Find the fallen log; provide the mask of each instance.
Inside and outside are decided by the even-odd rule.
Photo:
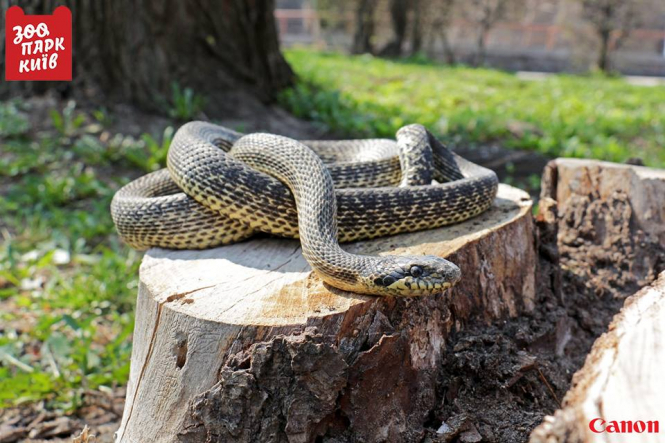
[[[422,439],[430,411],[443,399],[436,386],[445,344],[452,331],[463,329],[469,321],[491,322],[534,309],[536,256],[529,195],[503,184],[493,207],[477,218],[449,227],[346,245],[348,251],[367,254],[430,254],[449,258],[463,270],[462,281],[446,294],[410,299],[368,297],[325,287],[303,259],[298,242],[281,239],[259,239],[205,251],[172,251],[157,249],[148,250],[141,267],[131,368],[126,405],[116,441],[193,442],[197,441],[242,442],[272,441],[309,442],[321,437],[373,441],[407,442]]]

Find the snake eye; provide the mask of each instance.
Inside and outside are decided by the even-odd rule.
[[[410,269],[410,273],[413,277],[417,278],[421,276],[423,273],[423,269],[418,266],[412,266]]]
[[[382,282],[384,286],[388,286],[396,282],[396,279],[393,277],[389,275],[384,277],[383,276]]]

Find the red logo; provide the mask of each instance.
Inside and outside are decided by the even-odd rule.
[[[22,9],[16,5],[7,10],[5,18],[5,40],[6,44],[5,67],[5,80],[10,81],[32,81],[36,80],[71,81],[72,77],[72,18],[71,11],[66,6],[60,6],[55,9],[52,15],[25,15]]]
[[[600,418],[595,418],[589,422],[589,429],[595,433],[601,433],[605,432],[610,433],[659,433],[659,423],[657,420],[653,421],[606,421]]]

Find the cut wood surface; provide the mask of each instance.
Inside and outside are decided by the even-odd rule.
[[[583,368],[573,377],[574,388],[569,391],[564,400],[564,408],[549,416],[532,434],[530,443],[579,442],[598,443],[665,442],[665,378],[662,373],[665,366],[665,271],[655,282],[628,299],[623,309],[614,319],[607,332],[596,341]],[[615,430],[613,422],[617,422],[617,430],[622,430],[622,426],[633,426],[633,433],[606,432]],[[654,421],[659,421],[659,433],[647,433]],[[594,430],[606,430],[601,433],[594,433],[590,428],[590,421],[600,418],[604,421],[593,422]]]
[[[332,438],[342,434],[360,441],[411,441],[423,436],[428,414],[443,395],[434,388],[448,335],[472,319],[490,322],[532,309],[535,296],[535,247],[532,234],[531,201],[525,192],[501,184],[494,206],[480,217],[449,227],[345,245],[347,251],[365,254],[429,254],[447,257],[463,270],[463,280],[445,295],[408,299],[368,297],[325,287],[303,258],[298,241],[264,238],[204,251],[174,251],[158,249],[147,251],[141,267],[133,351],[127,399],[117,442],[152,441],[272,441],[309,442],[322,435]]]

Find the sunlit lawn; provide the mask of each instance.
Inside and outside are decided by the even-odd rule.
[[[401,125],[415,122],[424,124],[452,145],[498,142],[505,146],[536,150],[551,156],[569,156],[595,158],[621,162],[631,157],[640,157],[650,166],[665,166],[665,87],[646,87],[629,85],[620,78],[609,78],[598,75],[583,76],[555,75],[543,81],[519,80],[515,75],[494,70],[444,66],[426,62],[393,62],[366,56],[352,57],[300,49],[287,51],[286,56],[300,79],[298,86],[282,94],[281,101],[298,116],[322,122],[342,133],[360,136],[393,136]]]
[[[71,102],[64,110],[52,110],[50,129],[39,133],[32,132],[27,114],[32,110],[19,102],[1,104],[0,208],[0,407],[44,398],[55,406],[67,409],[77,408],[84,390],[125,383],[128,375],[133,323],[133,305],[137,287],[137,274],[140,255],[120,243],[109,215],[109,204],[114,191],[132,176],[157,168],[164,158],[169,142],[161,144],[148,135],[139,140],[119,135],[106,140],[103,121],[107,117],[102,110],[87,115],[77,111]]]

